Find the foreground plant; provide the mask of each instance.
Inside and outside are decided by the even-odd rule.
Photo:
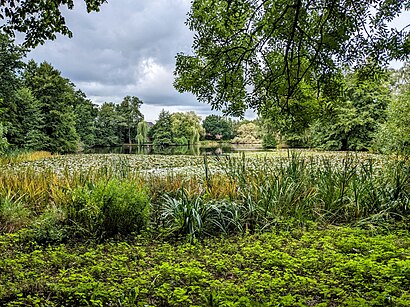
[[[295,228],[290,230],[207,239],[201,242],[189,243],[180,242],[170,243],[142,239],[100,243],[88,242],[43,246],[22,242],[17,235],[0,236],[0,305],[7,306],[172,306],[408,306],[410,302],[410,235],[404,231],[386,234],[349,228],[334,228],[319,231],[313,227],[306,230]]]
[[[81,236],[89,236],[98,238],[111,237],[118,234],[125,235],[133,232],[140,233],[147,226],[149,214],[149,199],[145,190],[131,182],[120,181],[116,179],[112,179],[107,182],[98,182],[93,185],[75,189],[72,194],[72,200],[66,204],[65,208],[68,224],[72,225]]]

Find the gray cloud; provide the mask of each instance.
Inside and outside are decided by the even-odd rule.
[[[190,0],[156,0],[146,1],[124,0],[111,0],[102,6],[100,12],[88,14],[85,9],[83,1],[77,0],[73,11],[68,10],[64,12],[66,22],[73,33],[73,38],[59,36],[56,41],[48,42],[32,51],[28,57],[34,59],[39,62],[48,61],[87,94],[89,98],[98,103],[109,101],[119,102],[126,95],[136,95],[144,101],[147,119],[153,120],[162,107],[166,108],[170,107],[174,110],[193,110],[205,114],[210,113],[210,106],[198,103],[192,94],[180,94],[172,87],[175,56],[180,51],[189,52],[192,44],[192,34],[185,25],[186,15],[190,7]]]
[[[193,35],[185,25],[186,15],[190,8],[190,0],[110,0],[102,6],[100,12],[87,14],[83,0],[75,0],[75,7],[73,11],[65,10],[64,14],[67,23],[75,36],[71,39],[59,36],[56,41],[48,42],[32,51],[28,57],[34,58],[37,62],[48,61],[87,94],[90,99],[97,103],[108,101],[118,102],[127,95],[137,96],[144,101],[143,112],[148,120],[153,121],[163,107],[171,111],[194,111],[204,116],[212,112],[208,105],[198,103],[193,95],[188,93],[180,94],[172,87],[175,56],[178,52],[190,53]],[[392,25],[401,28],[408,24],[410,12],[404,12],[401,17],[393,21]],[[245,115],[249,118],[254,118],[256,114],[248,111]]]

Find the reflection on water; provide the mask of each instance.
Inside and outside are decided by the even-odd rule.
[[[116,147],[109,147],[93,148],[85,150],[84,153],[91,153],[106,154],[110,153],[125,154],[138,154],[149,155],[153,154],[174,155],[220,155],[222,154],[240,151],[263,151],[263,149],[260,145],[250,144],[235,144],[223,143],[213,146],[192,145],[178,146],[157,146],[149,145],[143,146],[131,145],[127,145]]]

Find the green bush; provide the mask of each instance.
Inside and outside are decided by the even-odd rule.
[[[188,144],[188,140],[183,136],[182,137],[178,137],[174,138],[174,143],[177,145],[186,145]]]
[[[64,211],[60,208],[54,206],[46,209],[44,213],[43,213],[35,219],[28,229],[22,233],[23,237],[26,241],[34,241],[41,244],[58,243],[65,242],[68,238],[69,233],[69,229],[65,223],[66,219]]]
[[[265,148],[276,148],[277,146],[277,141],[274,135],[270,134],[265,134],[262,139],[262,146]]]
[[[99,182],[95,184],[75,189],[73,192],[72,202],[66,206],[67,219],[71,226],[83,236],[99,237],[101,238],[114,236],[118,234],[125,235],[134,232],[138,233],[145,228],[148,222],[149,214],[149,199],[145,190],[139,189],[132,183],[115,179],[112,179],[107,182]]]

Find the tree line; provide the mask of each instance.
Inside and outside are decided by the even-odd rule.
[[[23,62],[26,50],[16,45],[8,36],[0,34],[0,152],[10,149],[45,150],[56,153],[74,152],[88,147],[103,146],[116,146],[124,144],[137,144],[141,145],[150,142],[156,145],[184,145],[195,144],[206,134],[201,122],[201,118],[193,112],[183,113],[179,112],[172,114],[164,110],[159,114],[159,118],[155,124],[145,122],[139,107],[144,103],[137,97],[131,96],[124,97],[120,103],[106,102],[99,106],[93,103],[81,90],[77,90],[74,84],[51,65],[45,62],[39,64],[31,60],[27,63]]]
[[[325,89],[329,92],[320,97],[315,96],[313,89],[306,85],[298,95],[288,101],[289,112],[284,112],[277,106],[271,105],[260,110],[258,119],[252,121],[238,120],[217,115],[211,115],[202,120],[195,112],[173,113],[163,110],[155,124],[145,122],[140,108],[143,103],[138,97],[127,96],[119,103],[106,102],[99,106],[95,104],[68,79],[48,63],[22,62],[26,50],[15,45],[12,39],[5,35],[0,36],[0,150],[19,148],[33,150],[45,150],[58,153],[73,152],[89,147],[129,144],[180,145],[192,145],[203,139],[229,141],[235,143],[261,143],[266,147],[286,146],[295,147],[313,147],[331,150],[375,150],[383,152],[402,152],[410,150],[410,64],[398,70],[379,69],[375,71],[373,66],[365,66],[355,69],[346,68],[339,76],[337,87]]]

